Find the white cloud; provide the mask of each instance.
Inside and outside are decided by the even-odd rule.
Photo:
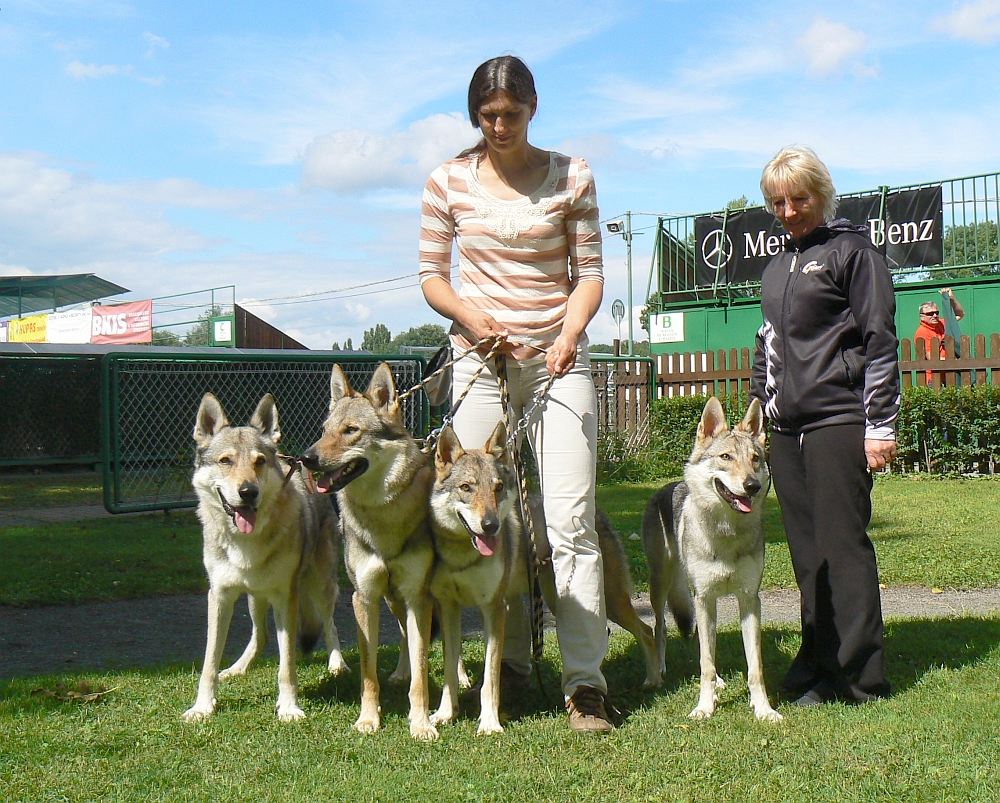
[[[956,39],[966,39],[982,45],[988,45],[1000,41],[1000,0],[978,0],[958,7],[949,15],[938,18],[932,25],[935,29],[949,34]]]
[[[170,45],[169,41],[162,37],[153,34],[147,31],[142,35],[149,45],[149,49],[145,54],[145,58],[152,58],[155,54],[157,50],[165,50],[169,49]]]
[[[369,190],[422,185],[433,169],[475,141],[476,135],[466,119],[456,112],[450,115],[438,114],[413,122],[406,131],[385,135],[353,129],[337,131],[314,139],[305,149],[302,162],[302,183],[308,187],[319,187],[345,193],[358,192]]]
[[[840,71],[847,60],[859,55],[865,50],[867,38],[864,32],[854,30],[842,23],[835,23],[821,16],[815,19],[813,23],[796,41],[796,48],[808,59],[808,71],[817,76],[825,76]]]
[[[74,61],[66,66],[66,73],[71,77],[78,81],[82,81],[89,78],[99,78],[111,75],[117,75],[123,70],[115,65],[105,65],[99,66],[95,64],[85,64],[78,61]]]
[[[356,322],[362,324],[366,323],[371,318],[371,308],[361,302],[344,301],[344,307]]]

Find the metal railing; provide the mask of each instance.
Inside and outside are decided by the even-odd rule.
[[[943,214],[943,257],[940,264],[892,269],[894,283],[935,278],[942,275],[955,277],[1000,274],[1000,172],[971,176],[840,194],[839,198],[845,199],[880,194],[883,200],[880,213],[884,231],[886,196],[896,193],[941,186]],[[709,216],[721,217],[723,237],[726,232],[725,225],[730,213],[743,210],[725,210],[700,214],[657,216],[651,267],[657,282],[654,313],[681,302],[717,299],[754,298],[759,297],[759,281],[728,283],[718,277],[713,284],[698,284],[695,219]]]
[[[276,400],[281,436],[280,448],[287,454],[298,454],[318,438],[329,407],[331,365],[340,364],[354,389],[363,391],[381,360],[389,361],[400,393],[421,380],[424,363],[420,356],[322,355],[303,353],[232,353],[194,357],[179,350],[156,355],[109,353],[102,360],[101,385],[101,447],[104,478],[104,505],[109,512],[117,513],[193,507],[197,502],[190,480],[195,452],[192,433],[199,404],[205,392],[212,392],[220,401],[231,424],[245,425],[263,394],[271,393]],[[417,437],[426,433],[428,422],[427,398],[418,392],[403,402],[404,423]]]

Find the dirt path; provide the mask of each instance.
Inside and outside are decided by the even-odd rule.
[[[154,598],[58,607],[22,608],[0,607],[0,679],[72,671],[110,669],[180,662],[200,666],[203,657],[207,603],[204,595],[178,595]],[[1000,588],[966,591],[946,591],[938,595],[922,587],[885,588],[881,597],[886,618],[935,618],[1000,613]],[[797,591],[777,590],[762,593],[763,617],[766,623],[795,624],[799,618]],[[237,657],[250,636],[250,621],[244,600],[237,605],[227,645],[227,656]],[[337,608],[337,623],[344,646],[356,644],[356,633],[349,595],[343,592]],[[734,597],[719,600],[720,623],[731,623],[739,619]],[[395,643],[399,632],[387,610],[383,609],[381,643]],[[638,595],[634,604],[644,620],[652,624],[652,612],[647,594]],[[475,635],[481,627],[477,613],[469,611],[463,621],[465,633]],[[272,623],[268,654],[275,653]]]

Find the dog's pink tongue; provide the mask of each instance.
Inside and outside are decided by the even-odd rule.
[[[745,513],[749,513],[752,509],[748,499],[738,496],[734,497],[735,506],[738,512]]]
[[[496,550],[497,540],[497,536],[481,535],[476,535],[474,541],[475,545],[478,551],[484,556],[492,556]]]
[[[240,532],[246,534],[251,534],[254,529],[256,518],[256,512],[249,508],[241,509],[237,507],[234,511],[234,520]]]

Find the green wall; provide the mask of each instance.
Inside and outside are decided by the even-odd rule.
[[[1000,277],[982,277],[973,279],[954,279],[902,284],[896,285],[896,328],[898,338],[912,338],[918,324],[918,308],[921,303],[932,300],[942,303],[939,289],[950,286],[967,315],[960,323],[963,334],[973,336],[981,333],[989,339],[989,335],[1000,332]],[[737,300],[729,307],[711,302],[690,302],[677,305],[668,310],[672,315],[682,311],[684,315],[684,342],[651,345],[653,354],[754,347],[756,333],[762,321],[759,299]]]

